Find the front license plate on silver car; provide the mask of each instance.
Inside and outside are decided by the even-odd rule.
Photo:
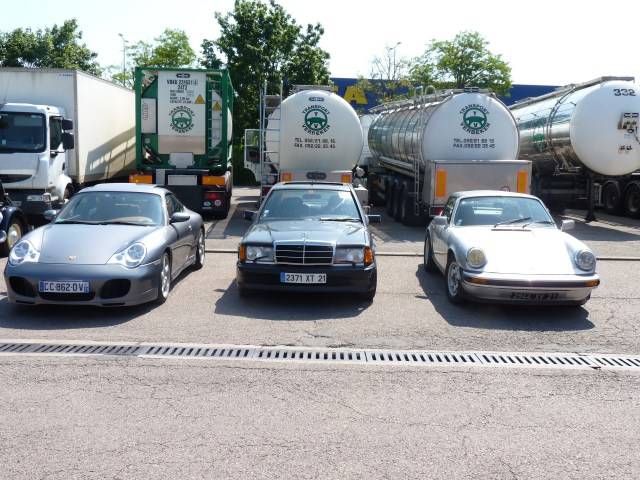
[[[39,292],[44,293],[89,293],[90,289],[88,281],[39,281]]]
[[[322,273],[290,273],[280,272],[280,279],[281,283],[308,284],[326,284],[327,280],[326,274]]]
[[[555,292],[534,293],[530,292],[511,292],[511,300],[518,300],[541,301],[551,301],[559,299],[559,293]]]

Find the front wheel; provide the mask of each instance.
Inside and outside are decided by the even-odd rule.
[[[624,196],[624,211],[626,215],[632,218],[640,218],[640,186],[636,184],[631,184],[627,189]]]
[[[202,269],[204,265],[206,249],[205,248],[205,235],[202,229],[198,237],[196,249],[196,257],[194,265],[194,269],[197,270]]]
[[[171,286],[171,262],[168,253],[165,252],[161,259],[161,266],[160,271],[158,275],[158,294],[156,299],[156,303],[161,304],[165,303],[169,295],[170,290]]]
[[[377,288],[377,273],[374,273],[374,276],[372,281],[372,285],[371,289],[364,293],[360,294],[360,298],[365,301],[368,302],[372,302],[376,294]]]
[[[456,304],[461,304],[464,300],[464,295],[462,287],[462,269],[453,256],[452,255],[449,259],[446,270],[445,281],[447,296],[450,302]]]
[[[10,252],[14,245],[18,243],[25,232],[25,228],[21,221],[17,218],[13,218],[9,223],[6,231],[7,237],[5,241],[0,246],[0,253],[4,256],[8,256]]]
[[[423,265],[425,271],[430,272],[434,272],[437,270],[436,265],[433,258],[433,251],[430,236],[427,232],[424,242]]]

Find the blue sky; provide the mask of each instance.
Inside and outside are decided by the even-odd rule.
[[[398,54],[410,57],[420,54],[431,38],[446,39],[465,29],[479,30],[490,42],[490,49],[508,59],[515,83],[560,84],[583,81],[602,75],[630,75],[640,77],[640,55],[638,49],[640,1],[611,4],[570,0],[502,1],[497,0],[444,2],[432,2],[401,0],[324,0],[312,2],[299,0],[280,0],[281,4],[301,23],[321,22],[326,30],[322,45],[332,56],[330,65],[332,76],[348,77],[369,74],[371,59],[388,45],[399,43]],[[184,29],[190,36],[193,47],[199,54],[202,38],[216,38],[218,33],[214,17],[215,10],[225,12],[232,8],[234,0],[138,1],[111,0],[104,2],[84,0],[1,0],[0,32],[20,27],[42,28],[71,17],[78,18],[87,46],[98,52],[101,65],[121,64],[122,43],[118,33],[122,33],[129,41],[151,40],[167,27]]]

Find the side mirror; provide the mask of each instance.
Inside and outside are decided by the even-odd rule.
[[[59,212],[59,210],[51,209],[50,210],[46,210],[43,214],[44,218],[48,221],[50,222],[54,220],[57,216]]]
[[[0,244],[4,243],[6,241],[7,235],[5,231],[1,230],[0,231]]]
[[[434,218],[433,216],[432,222],[434,226],[446,226],[448,222],[448,221],[447,217],[443,216],[435,216]]]
[[[575,228],[575,221],[573,220],[565,220],[567,219],[563,220],[560,227],[560,230],[564,232],[567,231],[571,230]]]
[[[180,212],[177,212],[173,213],[170,219],[170,223],[182,223],[187,221],[190,220],[190,215],[186,213]]]
[[[73,133],[63,132],[62,134],[62,138],[63,148],[66,150],[70,150],[75,148],[75,139]]]
[[[253,221],[257,212],[256,211],[246,210],[244,211],[243,212],[243,218],[244,220]]]
[[[367,216],[369,223],[381,223],[382,217],[381,215],[377,214],[369,214]]]
[[[73,120],[69,119],[63,118],[61,124],[62,122],[62,130],[64,131],[68,131],[73,130],[74,126],[74,124]]]

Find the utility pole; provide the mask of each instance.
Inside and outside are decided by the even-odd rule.
[[[122,59],[122,82],[123,86],[126,86],[126,47],[127,41],[121,32],[118,34],[122,40],[123,44],[122,49],[123,58]]]

